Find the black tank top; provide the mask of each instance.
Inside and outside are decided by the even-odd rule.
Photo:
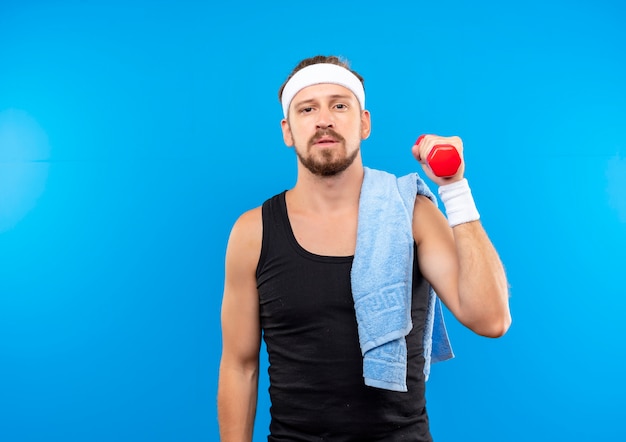
[[[262,207],[263,225],[262,249],[257,271],[257,284],[260,301],[260,319],[269,358],[271,417],[269,441],[431,441],[425,403],[424,363],[422,341],[428,298],[428,284],[423,278],[415,261],[412,305],[413,329],[407,337],[408,355],[407,393],[397,392],[369,387],[364,384],[355,312],[351,291],[350,274],[353,257],[320,256],[308,252],[297,243],[289,222],[284,192],[265,202]]]

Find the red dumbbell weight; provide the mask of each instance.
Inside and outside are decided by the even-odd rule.
[[[429,166],[435,175],[439,177],[450,177],[456,174],[461,163],[461,158],[456,148],[450,144],[439,144],[434,146],[428,155],[426,160]],[[424,137],[426,135],[421,135],[417,140],[415,144],[418,145]]]

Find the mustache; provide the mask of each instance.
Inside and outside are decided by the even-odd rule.
[[[309,141],[309,146],[311,146],[317,142],[317,141],[323,137],[329,136],[339,142],[344,142],[345,140],[341,135],[330,128],[320,129],[313,135]]]

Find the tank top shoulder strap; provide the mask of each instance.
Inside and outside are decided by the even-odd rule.
[[[286,190],[265,201],[262,206],[262,220],[263,228],[261,252],[256,272],[258,277],[264,266],[270,253],[270,245],[272,249],[272,253],[276,252],[275,248],[279,248],[280,252],[285,253],[289,253],[288,246],[289,242],[285,196]]]

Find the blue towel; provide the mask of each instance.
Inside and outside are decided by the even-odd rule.
[[[361,190],[356,248],[351,273],[352,292],[354,300],[360,344],[363,357],[363,373],[365,385],[397,391],[406,391],[407,350],[405,338],[412,328],[411,309],[412,278],[414,246],[412,227],[413,209],[416,195],[425,195],[437,204],[435,196],[419,176],[415,173],[399,178],[386,172],[366,168]],[[425,375],[428,380],[431,363],[447,360],[453,357],[444,322],[440,301],[431,287],[424,336]]]

